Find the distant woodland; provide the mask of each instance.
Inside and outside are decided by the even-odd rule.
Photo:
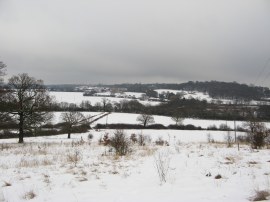
[[[266,87],[261,87],[250,85],[244,84],[240,84],[236,82],[227,82],[211,81],[203,82],[195,81],[197,82],[189,81],[189,82],[178,84],[167,84],[163,83],[147,84],[135,83],[137,84],[124,84],[106,85],[98,84],[101,86],[112,88],[126,88],[130,92],[142,92],[146,93],[156,89],[167,89],[178,90],[193,91],[197,91],[209,94],[212,98],[221,99],[246,100],[244,101],[255,100],[262,100],[270,97],[270,89]],[[58,91],[75,91],[75,87],[79,85],[46,85],[51,89]]]

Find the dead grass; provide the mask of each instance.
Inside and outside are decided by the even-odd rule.
[[[143,146],[145,147],[141,147],[141,149],[138,154],[141,158],[142,157],[153,156],[158,149],[159,148],[153,147]]]
[[[38,167],[39,165],[39,161],[36,159],[27,159],[23,157],[22,157],[20,161],[17,166],[19,168],[23,168],[23,167],[27,168]]]
[[[37,196],[33,190],[29,190],[31,191],[26,192],[23,196],[22,198],[26,200],[30,200],[36,197]]]
[[[82,160],[82,155],[80,151],[76,149],[77,150],[75,150],[72,152],[68,153],[67,157],[67,161],[70,163],[74,164],[75,168],[76,167],[78,163]]]
[[[24,157],[22,157],[20,161],[17,165],[18,168],[32,168],[36,167],[45,166],[53,165],[54,163],[54,162],[46,158],[39,160],[38,160],[36,156],[34,159],[28,159]]]
[[[262,201],[267,200],[270,195],[269,191],[263,190],[256,190],[255,193],[255,195],[249,199],[252,201]]]
[[[50,160],[46,158],[41,161],[41,165],[45,166],[49,166],[54,164],[53,161]]]
[[[1,144],[0,145],[1,151],[6,150],[8,150],[12,147],[8,144],[3,143]]]

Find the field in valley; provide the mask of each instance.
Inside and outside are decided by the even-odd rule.
[[[87,133],[71,134],[71,139],[67,139],[67,134],[54,136],[25,138],[25,144],[17,144],[18,139],[0,139],[0,201],[10,202],[25,201],[34,201],[38,202],[45,201],[86,202],[90,201],[97,202],[101,201],[122,202],[146,202],[151,201],[160,202],[167,201],[171,202],[188,201],[216,201],[241,202],[253,200],[257,196],[263,195],[267,198],[267,194],[270,190],[270,149],[253,150],[248,144],[233,145],[228,149],[227,144],[228,131],[194,130],[158,130],[148,129],[123,131],[128,140],[133,134],[136,138],[144,137],[145,141],[143,145],[135,141],[129,144],[129,152],[124,156],[115,153],[115,149],[103,143],[104,136],[113,137],[116,131],[108,129],[97,130],[91,129]],[[100,119],[92,125],[117,123],[138,124],[137,120],[138,114],[130,114],[112,113]],[[205,128],[212,125],[218,126],[227,123],[232,129],[234,125],[233,121],[214,120],[183,119],[183,124],[191,124]],[[154,116],[155,122],[167,126],[174,123],[170,117]],[[66,101],[79,103],[79,96],[70,95]],[[60,112],[56,112],[53,123],[60,122]],[[86,115],[102,115],[102,112],[82,112]],[[237,135],[245,136],[245,132],[237,132]],[[237,122],[237,126],[242,126],[244,122]],[[234,137],[234,132],[230,132],[230,136]],[[161,140],[165,144],[160,144]]]

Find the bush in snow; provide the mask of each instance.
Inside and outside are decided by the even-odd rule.
[[[132,135],[131,133],[130,140],[133,142],[131,143],[135,143],[134,144],[138,142],[138,139],[136,134],[134,132]]]
[[[88,140],[92,140],[93,138],[93,134],[89,133],[88,136]]]
[[[217,126],[214,124],[209,126],[208,125],[207,130],[218,130]]]
[[[256,190],[255,193],[255,195],[249,199],[252,201],[264,201],[268,199],[269,199],[270,193],[269,191],[265,190]]]
[[[151,142],[152,141],[150,136],[145,136],[147,135],[140,134],[138,137],[138,142],[139,146],[144,146],[148,143],[149,145]]]
[[[223,131],[228,131],[232,129],[226,124],[220,124],[219,129]]]
[[[269,136],[269,131],[266,127],[264,123],[259,122],[255,121],[251,121],[247,123],[246,126],[248,129],[248,133],[250,142],[252,147],[256,149],[263,147],[266,143],[266,141]]]
[[[115,150],[116,154],[121,156],[125,155],[130,152],[131,152],[131,142],[129,138],[126,135],[123,130],[115,130],[113,138],[112,136],[110,140],[110,144]]]
[[[233,138],[230,133],[229,130],[228,132],[225,136],[225,141],[227,145],[228,149],[230,146],[231,148],[234,141]]]
[[[103,135],[104,136],[99,139],[99,144],[102,145],[106,146],[110,144],[110,140],[109,135],[110,134],[106,133]]]
[[[78,163],[82,160],[82,156],[81,152],[77,149],[76,149],[72,152],[68,153],[67,157],[67,161],[74,164],[75,168],[76,167]]]
[[[168,141],[163,140],[160,136],[156,141],[155,140],[156,145],[162,146],[166,145],[164,146],[169,146],[169,145]]]

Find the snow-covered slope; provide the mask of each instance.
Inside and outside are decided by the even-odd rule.
[[[152,130],[126,131],[127,135],[134,133],[148,135],[154,140],[161,136],[170,143],[170,146],[156,146],[152,143],[145,146],[133,145],[131,154],[125,157],[116,156],[111,152],[109,147],[98,145],[98,139],[106,133],[112,136],[114,131],[108,130],[92,131],[94,138],[91,142],[87,140],[87,134],[73,134],[70,140],[66,139],[66,135],[47,137],[25,138],[26,144],[22,145],[15,144],[16,140],[1,140],[0,165],[0,200],[13,202],[28,201],[42,202],[46,201],[55,202],[86,202],[90,201],[99,202],[147,202],[151,201],[160,202],[168,201],[173,202],[186,201],[190,202],[205,201],[214,202],[218,201],[229,202],[247,202],[255,194],[255,190],[269,190],[270,163],[269,150],[251,151],[248,145],[241,145],[238,152],[237,147],[229,148],[222,144],[207,144],[205,135],[198,131],[156,131]],[[166,175],[166,180],[161,183],[156,165],[165,161]],[[212,136],[218,139],[220,132],[213,132]]]
[[[78,105],[83,101],[90,101],[92,105],[94,105],[99,102],[101,102],[104,97],[101,96],[83,96],[83,93],[81,92],[50,92],[50,95],[54,96],[56,101],[59,102],[61,102],[74,103]],[[106,97],[105,97],[107,99],[111,101],[112,102],[119,102],[124,99],[127,100],[132,100],[128,98]],[[139,102],[145,105],[155,105],[159,104],[159,102],[145,101],[143,101],[139,100]],[[138,97],[142,94],[140,93],[127,93],[127,96],[135,96],[136,99]]]

